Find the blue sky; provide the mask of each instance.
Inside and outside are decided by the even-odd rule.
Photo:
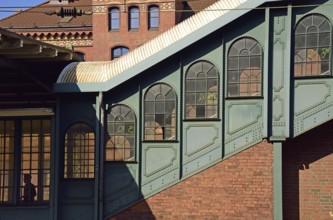
[[[14,13],[15,10],[20,8],[20,6],[30,6],[28,7],[34,6],[47,1],[48,0],[0,0],[0,19],[1,19],[10,15]],[[3,8],[5,7],[16,7],[14,8]],[[12,11],[10,12],[4,12],[6,11]],[[24,8],[23,10],[25,10]]]

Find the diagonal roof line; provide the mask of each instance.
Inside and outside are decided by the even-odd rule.
[[[239,17],[249,12],[251,8],[255,8],[266,2],[277,1],[282,1],[280,0],[220,0],[202,11],[196,14],[132,51],[118,59],[113,61],[72,63],[65,68],[60,75],[55,86],[55,92],[82,92],[107,91],[131,78],[168,57],[224,26]],[[220,8],[228,8],[223,10]],[[238,8],[240,10],[233,10]]]

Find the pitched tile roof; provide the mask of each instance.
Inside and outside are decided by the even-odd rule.
[[[63,18],[59,16],[55,15],[48,15],[44,13],[46,12],[58,10],[62,7],[67,8],[75,8],[79,9],[92,11],[92,0],[78,0],[71,3],[65,4],[61,4],[47,1],[29,9],[22,11],[1,20],[0,21],[0,27],[6,29],[11,29],[15,31],[29,31],[34,30],[39,31],[43,31],[43,29],[58,28],[62,29],[69,28],[74,28],[81,27],[91,28],[92,24],[92,15],[86,15],[78,16],[74,18],[67,22],[62,22]]]

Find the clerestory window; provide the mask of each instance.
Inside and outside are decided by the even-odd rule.
[[[78,123],[73,125],[67,130],[65,138],[65,145],[64,178],[72,178],[76,179],[83,178],[94,178],[95,151],[95,135],[93,130],[87,125],[83,123]]]
[[[248,37],[244,37],[234,42],[231,46],[228,53],[228,66],[227,83],[228,97],[245,97],[262,96],[262,49],[258,42],[253,39]]]
[[[128,23],[129,29],[130,30],[138,30],[139,28],[139,22],[140,14],[139,7],[135,6],[133,6],[129,8],[129,12],[128,16],[129,16],[128,20],[129,24]]]
[[[331,49],[331,24],[327,18],[322,15],[317,14],[313,14],[305,17],[299,21],[296,27],[295,32],[294,65],[294,77],[305,77],[322,76],[331,75],[330,71]]]
[[[186,119],[199,119],[218,118],[218,99],[219,101],[218,88],[219,76],[217,68],[209,62],[205,61],[200,61],[191,65],[188,69],[186,73],[185,83],[186,81],[185,90]]]
[[[118,31],[120,27],[120,12],[119,8],[110,8],[109,11],[109,30],[112,31]]]
[[[151,30],[158,29],[159,27],[159,7],[155,5],[153,5],[148,7],[148,29]]]
[[[132,109],[125,105],[117,105],[112,107],[110,112],[107,117],[107,125],[106,148],[106,161],[135,161],[135,124],[136,118],[134,113]]]
[[[168,85],[163,83],[159,83],[151,87],[146,91],[144,99],[144,140],[176,140],[176,94],[172,87]]]

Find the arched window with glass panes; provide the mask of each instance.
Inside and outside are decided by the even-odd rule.
[[[85,123],[76,123],[71,126],[67,131],[65,137],[65,144],[64,171],[64,178],[94,178],[95,149],[95,135],[93,129]]]
[[[127,162],[131,161],[135,161],[135,126],[136,118],[133,110],[129,107],[125,105],[116,105],[111,108],[110,112],[107,117],[107,121],[106,144],[105,148],[106,150],[106,161],[123,161]]]
[[[165,140],[167,141],[176,140],[176,104],[177,100],[175,91],[172,87],[166,84],[162,83],[158,83],[149,88],[146,92],[144,98],[144,140],[149,141],[159,140],[157,141]]]
[[[198,61],[190,66],[186,72],[185,83],[185,97],[186,119],[211,119],[218,118],[218,107],[219,93],[218,95],[219,74],[217,68],[211,63],[207,61]]]
[[[128,48],[124,46],[119,46],[112,48],[111,53],[111,60],[113,60],[117,59],[122,56],[128,53],[129,52],[129,48]]]
[[[331,49],[331,24],[329,20],[324,16],[319,14],[311,14],[301,19],[296,26],[295,30],[294,65],[294,77],[303,77],[324,76],[331,75],[330,71]]]
[[[231,46],[228,52],[228,64],[227,85],[228,97],[245,97],[262,96],[262,49],[258,42],[253,39],[248,37],[244,37],[235,41]]]

